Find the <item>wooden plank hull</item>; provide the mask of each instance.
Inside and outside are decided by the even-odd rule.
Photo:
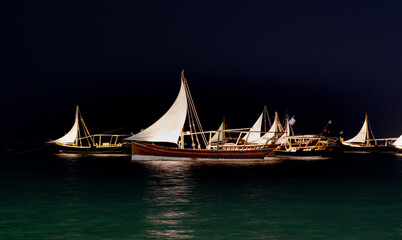
[[[376,145],[378,146],[362,147],[356,146],[343,145],[342,144],[341,149],[343,152],[351,152],[355,151],[362,152],[387,152],[394,151],[394,147],[393,149],[392,145],[386,146]]]
[[[196,149],[183,149],[161,146],[153,144],[141,142],[132,142],[132,160],[184,160],[215,161],[251,161],[262,160],[267,155],[274,156],[274,151],[278,145],[272,145],[264,146],[264,148],[251,150],[210,150],[204,149],[200,150]]]
[[[129,148],[130,147],[125,144],[119,147],[80,147],[64,146],[58,145],[56,146],[57,150],[61,153],[65,153],[84,154],[103,154],[120,153],[124,153],[128,154],[130,152]]]

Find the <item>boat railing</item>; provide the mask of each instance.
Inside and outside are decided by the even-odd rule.
[[[281,142],[281,146],[287,151],[296,151],[300,150],[307,151],[318,150],[322,150],[335,145],[338,140],[338,138],[331,138],[318,135],[301,135],[297,136],[284,136]]]
[[[205,134],[209,134],[209,141],[204,145],[209,149],[223,149],[227,150],[231,149],[236,150],[263,149],[264,145],[274,144],[279,138],[283,134],[282,132],[278,133],[278,132],[271,138],[266,140],[266,142],[262,144],[253,143],[253,144],[248,143],[248,137],[245,139],[242,138],[248,133],[260,133],[261,136],[267,133],[275,133],[271,131],[250,131],[250,128],[237,128],[235,129],[229,129],[217,130],[194,132],[186,131],[182,132],[182,137],[190,135]],[[217,139],[223,139],[216,142],[211,143],[212,136],[216,134],[223,135]],[[223,137],[224,134],[229,134],[233,133],[237,136],[233,137]]]
[[[372,139],[368,140],[368,144],[372,146],[383,147],[393,146],[391,145],[398,139],[396,138],[378,138],[376,139]]]
[[[89,147],[91,145],[97,148],[111,148],[120,147],[124,144],[122,142],[124,138],[129,136],[131,135],[125,134],[92,134],[94,135],[90,135],[83,137],[79,138],[77,142],[81,142],[81,140],[87,139],[91,139],[92,144],[88,143]]]

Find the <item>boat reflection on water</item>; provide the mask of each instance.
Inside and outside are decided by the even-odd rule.
[[[149,190],[144,197],[144,201],[148,202],[151,207],[147,212],[145,222],[151,226],[147,231],[150,236],[158,239],[175,238],[192,238],[194,231],[189,226],[188,221],[194,221],[195,215],[191,207],[193,201],[194,191],[194,181],[191,175],[190,169],[192,164],[191,162],[161,161],[152,161],[143,163],[148,170],[149,174],[148,182]]]
[[[244,175],[251,174],[258,169],[265,169],[278,164],[276,161],[234,162],[160,161],[145,161],[133,163],[139,165],[145,170],[147,177],[147,191],[142,198],[148,207],[145,212],[144,221],[147,227],[147,237],[159,239],[184,239],[193,238],[201,235],[208,234],[205,229],[217,227],[210,225],[210,222],[218,221],[226,215],[227,207],[222,204],[221,197],[225,198],[226,194],[219,195],[226,192],[232,198],[249,199],[260,198],[261,194],[266,194],[265,190],[258,187],[251,187],[247,184],[243,184],[239,179],[229,183],[224,179],[235,177],[242,172]],[[230,211],[242,211],[232,209]]]
[[[269,160],[278,163],[280,163],[287,160],[294,161],[312,161],[329,160],[330,158],[331,157],[315,156],[301,156],[283,155],[277,155],[279,156],[271,157],[267,157],[264,159]]]

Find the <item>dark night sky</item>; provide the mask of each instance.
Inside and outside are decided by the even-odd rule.
[[[150,125],[166,111],[174,100],[179,90],[181,68],[185,71],[204,129],[217,128],[224,115],[230,127],[251,127],[266,104],[271,116],[277,109],[281,118],[287,109],[290,115],[295,115],[299,124],[295,131],[299,133],[318,133],[331,118],[335,129],[344,131],[345,138],[351,137],[359,131],[363,121],[364,113],[368,112],[375,137],[395,137],[402,134],[402,1],[284,1],[84,1],[24,0],[1,2],[0,78],[2,82],[0,102],[2,110],[3,132],[0,142],[41,142],[59,137],[70,129],[73,123],[75,105],[79,104],[88,126],[93,134],[126,126],[129,133]]]

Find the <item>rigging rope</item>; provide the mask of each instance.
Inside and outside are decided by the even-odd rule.
[[[188,101],[190,104],[190,108],[195,119],[199,129],[201,133],[201,135],[205,145],[207,144],[207,141],[200,121],[194,104],[189,87],[187,82],[183,74],[183,80],[185,84],[186,89],[186,93],[188,97]],[[197,136],[197,140],[199,144],[198,138]]]
[[[94,139],[91,138],[91,134],[90,134],[88,129],[83,119],[82,114],[79,109],[80,119],[81,120],[84,130],[83,128],[84,133],[87,138],[88,145],[91,145],[90,140],[89,142],[89,138],[91,140],[93,145],[95,145]]]
[[[193,133],[192,127],[192,123],[191,125],[192,120],[190,111],[187,111],[188,121],[189,124],[190,136],[191,139],[193,150],[195,145],[194,141],[192,131]]]

